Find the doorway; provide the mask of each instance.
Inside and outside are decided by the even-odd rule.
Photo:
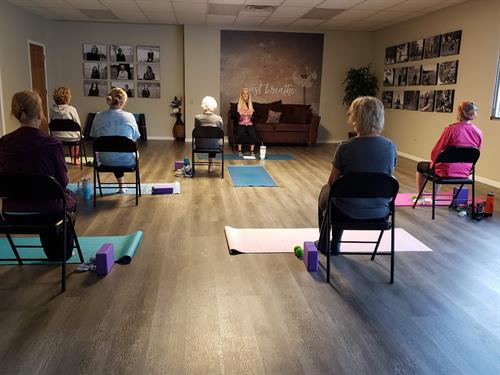
[[[30,70],[31,84],[31,88],[39,94],[42,100],[42,104],[45,120],[41,122],[40,129],[48,134],[48,130],[47,91],[46,76],[45,53],[45,47],[43,44],[31,41],[28,41],[29,45]]]

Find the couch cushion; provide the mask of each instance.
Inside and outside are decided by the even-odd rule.
[[[294,104],[282,104],[281,107],[282,116],[281,117],[281,122],[283,123],[298,124],[296,123],[303,124],[307,124],[310,116],[311,111],[310,109],[310,105]]]
[[[269,110],[272,110],[276,112],[280,112],[281,110],[281,100],[278,101],[269,103],[261,103],[253,102],[253,107],[255,112],[254,114],[255,122],[258,123],[262,123],[266,122]]]
[[[255,124],[256,128],[256,131],[259,132],[273,132],[274,130],[274,126],[278,124],[259,123],[257,123]]]
[[[310,124],[289,123],[281,123],[277,124],[274,124],[274,131],[279,132],[308,132],[310,128]]]

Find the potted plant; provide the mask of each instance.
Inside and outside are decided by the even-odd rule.
[[[177,141],[185,141],[185,126],[182,120],[182,98],[175,96],[173,100],[172,100],[170,104],[171,110],[170,114],[176,118],[176,121],[173,128],[173,135]]]

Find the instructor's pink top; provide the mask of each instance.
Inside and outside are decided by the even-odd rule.
[[[480,148],[482,141],[482,131],[473,124],[459,122],[451,125],[445,128],[433,149],[431,155],[431,160],[434,161],[442,150],[450,146],[475,147]],[[471,165],[470,163],[440,163],[436,165],[435,171],[439,176],[459,177],[468,177],[470,173]]]

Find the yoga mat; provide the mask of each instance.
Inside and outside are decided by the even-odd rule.
[[[173,194],[180,194],[181,190],[180,182],[175,182],[171,183],[141,183],[141,193],[144,195],[151,195],[153,186],[169,187],[173,187]],[[67,188],[75,194],[82,193],[80,188],[80,192],[76,183],[71,183],[67,185]],[[112,189],[102,188],[103,195],[111,195],[118,194],[118,188]],[[135,189],[128,187],[124,189],[126,191],[122,194],[131,195],[135,195]],[[90,184],[91,194],[93,196],[93,184]],[[97,194],[99,194],[99,189],[97,189]]]
[[[295,160],[294,156],[289,154],[266,154],[265,160]],[[228,153],[229,154],[224,154],[224,160],[245,160],[244,158],[239,156],[238,154]],[[203,160],[207,160],[209,155],[205,154],[199,154],[199,159]],[[253,160],[260,160],[260,157],[258,151],[255,155],[255,159]],[[221,155],[217,154],[215,159],[217,160],[221,160]]]
[[[418,196],[414,193],[399,193],[396,197],[395,204],[397,206],[413,206],[413,197]],[[437,195],[436,206],[447,206],[451,203],[452,197],[452,192],[447,193],[441,193]],[[432,206],[432,202],[427,202],[423,204],[421,203],[417,203],[416,207],[421,206],[428,206],[428,207]],[[475,200],[476,204],[484,201],[484,200],[476,197]],[[422,197],[427,198],[431,198],[433,195],[427,193]],[[469,202],[471,199],[469,195]]]
[[[232,180],[235,187],[277,187],[277,184],[263,167],[254,165],[250,166],[242,166],[240,165],[236,166],[232,165],[227,167]]]
[[[142,230],[137,232],[123,236],[113,236],[81,237],[78,238],[82,252],[85,261],[88,261],[90,257],[95,256],[96,253],[104,243],[112,243],[114,247],[115,262],[122,264],[129,264],[138,248],[143,236]],[[0,258],[12,258],[12,261],[0,261],[0,265],[18,265],[17,261],[6,237],[0,238]],[[45,254],[42,248],[17,248],[21,258],[44,258]],[[12,237],[15,245],[40,245],[39,236],[33,237]],[[23,261],[24,265],[37,265],[56,264],[55,262],[41,261]],[[74,264],[79,264],[80,260],[76,248],[74,248],[75,255],[68,260],[67,263]]]
[[[299,245],[303,245],[304,241],[316,241],[319,237],[319,232],[318,228],[277,228],[239,229],[225,226],[225,232],[230,254],[247,253],[293,253],[294,246]],[[403,229],[401,228],[395,228],[395,252],[433,251],[431,249]],[[348,241],[376,241],[380,232],[378,231],[349,231],[345,230],[341,240]],[[375,244],[360,244],[342,243],[340,246],[341,251],[351,251],[371,253],[373,252]],[[378,251],[383,252],[390,251],[390,231],[385,231]]]

